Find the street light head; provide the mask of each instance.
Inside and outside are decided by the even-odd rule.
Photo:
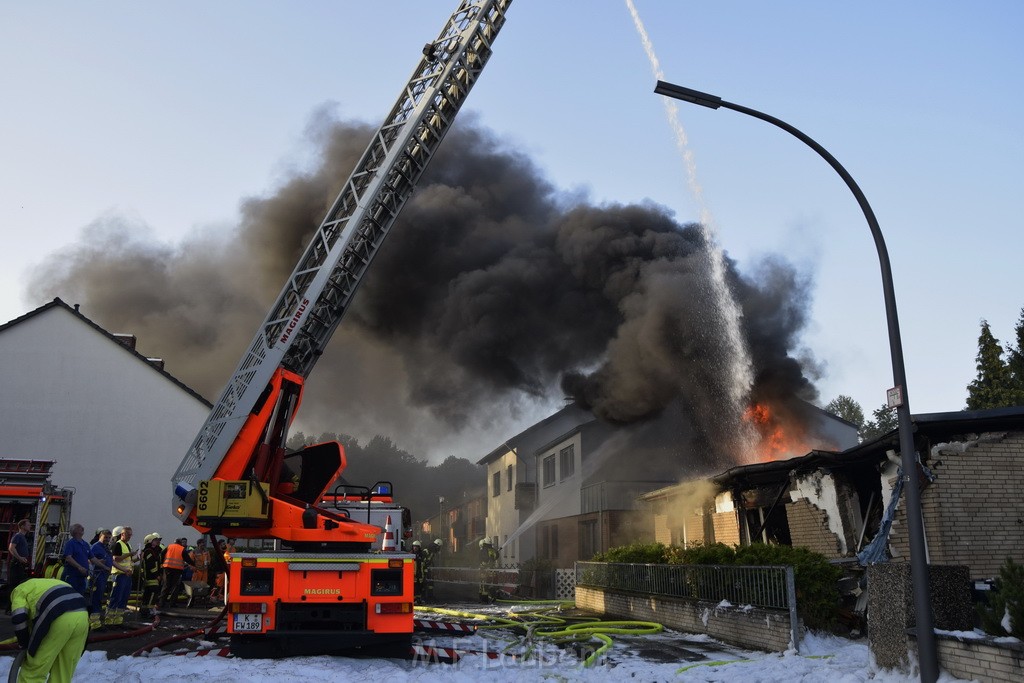
[[[718,109],[721,105],[722,101],[720,97],[663,81],[658,80],[656,86],[655,93],[714,109]]]

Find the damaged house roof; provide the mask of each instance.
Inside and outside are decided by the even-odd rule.
[[[887,451],[899,449],[898,429],[841,452],[814,450],[802,456],[788,459],[734,467],[709,479],[724,488],[730,485],[743,485],[756,486],[779,481],[781,475],[799,474],[824,468],[835,469],[885,459]],[[959,436],[989,432],[1024,430],[1024,406],[1003,408],[912,415],[915,443],[926,459],[932,445],[954,439]]]

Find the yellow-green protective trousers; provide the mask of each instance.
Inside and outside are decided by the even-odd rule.
[[[18,683],[44,683],[49,675],[49,683],[70,683],[79,660],[84,650],[89,631],[88,613],[84,611],[76,611],[63,614],[54,621],[34,656],[28,654],[22,664],[18,678]]]

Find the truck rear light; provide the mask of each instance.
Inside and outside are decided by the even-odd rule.
[[[241,562],[241,567],[257,567],[257,558],[243,558]]]
[[[228,608],[229,612],[233,614],[265,614],[267,611],[267,603],[229,603]]]
[[[403,566],[404,560],[398,559],[388,559],[388,568],[394,568],[401,569]]]
[[[376,603],[375,610],[376,614],[407,614],[413,612],[413,605],[409,602],[399,602],[395,603]]]

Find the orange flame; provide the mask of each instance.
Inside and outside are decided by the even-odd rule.
[[[797,427],[784,425],[782,420],[766,403],[754,403],[744,411],[744,419],[756,429],[759,439],[751,460],[758,462],[781,460],[805,454],[811,450],[804,438],[803,430]]]

